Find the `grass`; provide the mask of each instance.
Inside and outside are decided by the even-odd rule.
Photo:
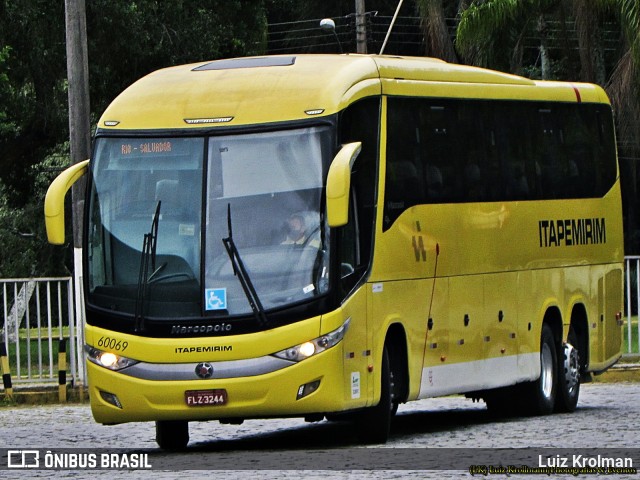
[[[639,347],[638,330],[638,316],[632,316],[631,319],[632,336],[631,341],[631,354],[636,354],[640,353]],[[624,320],[623,336],[622,343],[623,341],[622,353],[625,354],[629,353],[628,342],[628,329],[627,318],[625,315]]]
[[[57,378],[58,366],[58,356],[60,329],[56,327],[52,328],[53,372],[50,368],[49,357],[48,329],[40,328],[42,337],[39,350],[38,339],[38,329],[20,329],[19,333],[20,355],[20,379],[46,379]],[[631,316],[632,335],[631,354],[640,354],[638,334],[638,316]],[[9,342],[9,362],[12,380],[17,380],[16,344]],[[628,341],[628,330],[627,319],[625,316],[622,338],[622,354],[629,354]],[[67,350],[66,357],[68,370],[70,358],[69,331],[68,327],[63,327],[62,335],[67,341]],[[40,354],[42,358],[42,367],[39,362]]]
[[[53,371],[50,367],[49,356],[49,333],[47,328],[41,328],[40,332],[41,338],[39,343],[38,339],[38,328],[24,329],[20,329],[18,334],[19,340],[20,374],[20,380],[31,379],[46,379],[57,378],[58,366],[58,357],[60,328],[56,327],[52,329],[52,340],[51,345],[52,349]],[[14,381],[18,379],[18,367],[16,359],[17,345],[10,341],[8,347],[8,358],[11,376]],[[69,332],[68,327],[63,327],[62,332],[63,338],[67,339],[67,348],[66,357],[68,370],[70,357]],[[42,364],[40,364],[40,358],[42,358]]]

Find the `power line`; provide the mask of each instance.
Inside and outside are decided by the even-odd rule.
[[[301,52],[327,51],[336,45],[325,32],[320,31],[319,25],[321,18],[268,24],[267,48],[268,52]],[[423,54],[426,49],[425,33],[422,18],[413,16],[398,16],[393,30],[389,39],[390,45],[397,54]],[[549,51],[579,50],[579,46],[575,24],[570,18],[564,21],[551,19],[546,22],[546,33],[547,47]],[[371,51],[375,51],[381,44],[392,20],[391,16],[378,15],[377,12],[365,12],[366,21],[367,43]],[[336,34],[342,44],[349,48],[355,47],[356,37],[355,13],[333,18],[336,24]],[[619,51],[620,27],[608,21],[601,26],[601,34],[604,52],[612,56]],[[539,50],[541,37],[532,30],[524,37],[523,50],[532,53]],[[446,17],[445,22],[451,40],[455,41],[458,19]]]

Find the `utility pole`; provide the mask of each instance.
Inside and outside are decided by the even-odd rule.
[[[86,7],[85,0],[65,0],[66,45],[67,59],[70,146],[71,163],[74,164],[89,158],[91,149],[90,130],[90,114],[88,68],[88,54],[86,28]],[[82,233],[84,202],[84,195],[86,187],[86,179],[82,178],[72,186],[72,213],[73,227],[75,303],[76,325],[80,328],[84,315],[81,298],[82,292]],[[77,365],[82,379],[84,374],[82,365]]]
[[[85,0],[65,0],[66,40],[68,89],[70,145],[71,163],[75,164],[90,157],[90,117],[87,40],[86,29],[86,11]],[[73,232],[74,248],[82,248],[81,235],[85,182],[80,180],[72,188],[73,204]]]
[[[365,0],[355,0],[356,17],[356,49],[357,53],[366,54],[367,52],[367,42],[366,23],[365,4]]]

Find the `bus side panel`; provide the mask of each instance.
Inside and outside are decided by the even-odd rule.
[[[370,295],[371,328],[373,341],[372,358],[375,386],[373,397],[376,404],[380,393],[379,377],[380,375],[378,367],[381,363],[382,353],[387,332],[392,324],[397,323],[402,324],[407,340],[407,350],[409,373],[409,399],[416,399],[418,392],[423,364],[424,344],[427,329],[429,302],[431,296],[433,280],[410,280],[387,282],[379,282],[368,284]]]
[[[518,339],[518,370],[520,377],[535,380],[540,374],[539,352],[542,323],[546,309],[559,305],[556,295],[558,291],[557,285],[561,280],[559,270],[554,272],[546,270],[524,270],[517,273],[517,294],[516,294],[518,309],[517,335]]]
[[[623,271],[622,267],[606,265],[598,267],[593,267],[594,289],[597,293],[597,309],[589,318],[589,355],[588,370],[598,373],[604,370],[620,359],[622,346],[622,323],[617,316],[623,311]]]
[[[343,372],[345,403],[350,408],[356,408],[371,405],[373,383],[369,369],[372,364],[371,354],[366,353],[371,351],[371,332],[368,324],[370,316],[367,311],[367,297],[366,292],[368,285],[365,284],[356,291],[342,306],[343,315],[337,318],[350,318],[348,330],[343,341],[344,359],[344,368]],[[330,331],[340,325],[324,327],[324,316],[323,319],[323,330]]]
[[[501,374],[506,384],[514,383],[519,376],[518,371],[518,340],[517,273],[512,272],[487,275],[484,282],[484,301],[485,307],[482,337],[485,358],[494,358],[501,359]]]
[[[411,359],[416,365],[416,369],[421,372],[421,376],[416,383],[415,398],[429,396],[427,392],[438,387],[440,383],[437,373],[439,367],[446,363],[453,348],[452,341],[453,336],[448,319],[449,309],[449,278],[437,278],[432,292],[434,300],[430,300],[430,309],[428,323],[431,327],[422,340],[426,340],[423,365],[416,359]]]
[[[605,286],[606,296],[605,300],[604,333],[604,346],[605,364],[609,365],[616,361],[621,356],[622,334],[622,330],[621,313],[623,310],[623,272],[622,268],[617,268],[608,272],[605,278]]]
[[[617,316],[623,310],[623,273],[622,268],[612,268],[605,266],[593,269],[599,273],[593,275],[597,280],[597,312],[589,320],[590,344],[590,351],[588,367],[589,371],[599,372],[607,368],[617,361],[621,355],[622,341],[622,327]]]

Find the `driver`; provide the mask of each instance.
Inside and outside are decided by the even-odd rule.
[[[305,219],[304,215],[297,213],[293,213],[287,220],[285,225],[286,237],[282,244],[285,245],[298,245],[320,247],[320,242],[318,237],[318,228],[311,228]]]

